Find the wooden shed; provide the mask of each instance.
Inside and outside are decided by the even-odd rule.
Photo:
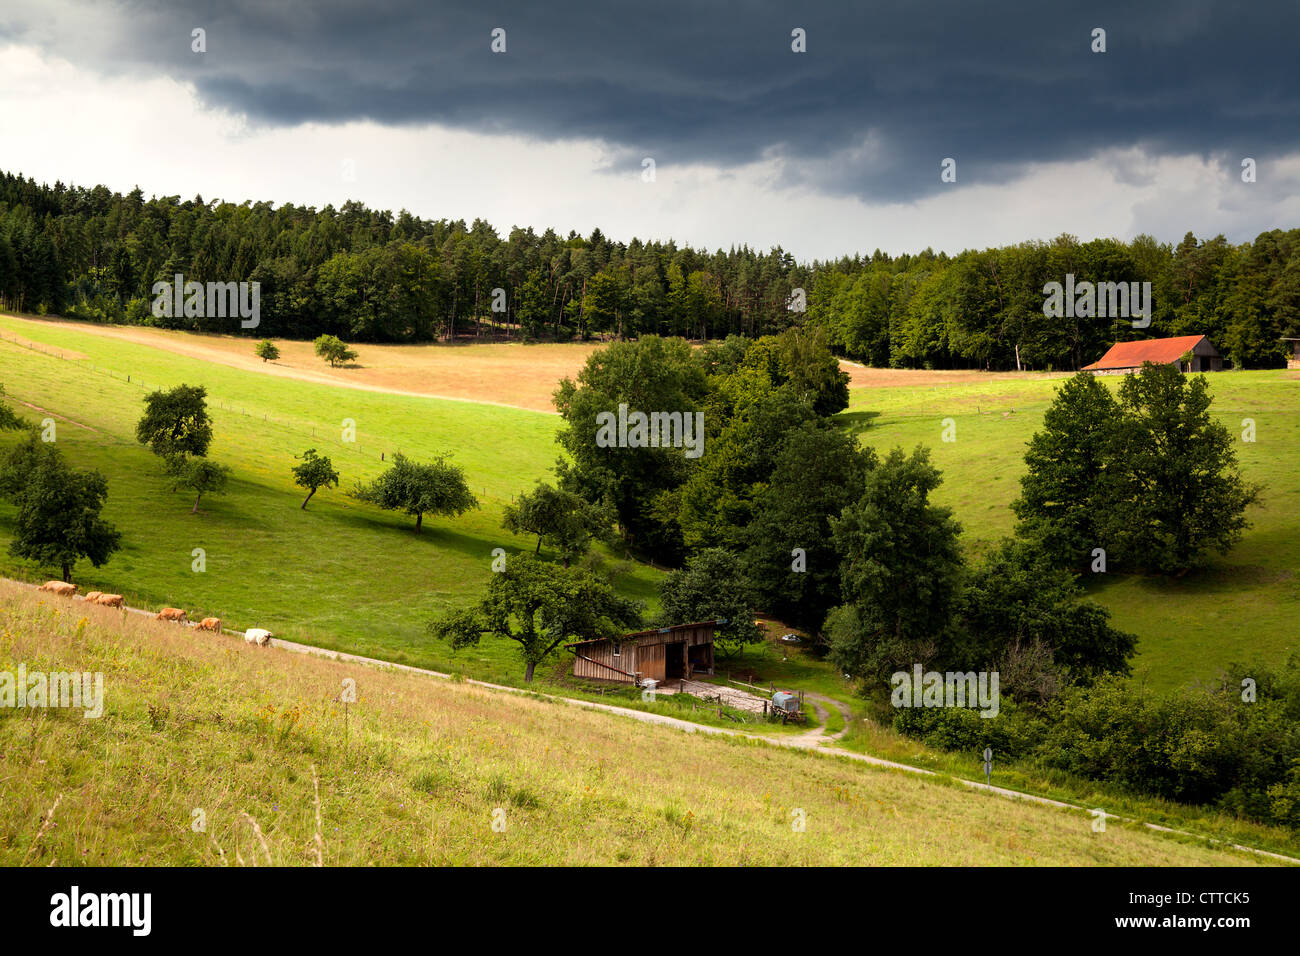
[[[573,673],[576,677],[639,684],[646,680],[664,681],[691,677],[698,673],[712,674],[714,666],[713,640],[716,628],[726,621],[706,621],[624,634],[619,640],[591,640],[565,645],[575,656]]]

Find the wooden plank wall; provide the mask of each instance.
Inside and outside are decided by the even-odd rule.
[[[620,656],[614,657],[612,642],[600,642],[582,645],[573,649],[576,653],[573,673],[575,677],[631,683],[633,679],[630,675],[639,672],[642,679],[666,680],[666,657],[665,644],[680,643],[689,647],[712,644],[715,629],[711,624],[701,627],[673,630],[666,633],[653,633],[622,642]],[[712,652],[708,662],[712,665]]]
[[[608,641],[580,646],[574,649],[581,657],[575,655],[574,676],[595,679],[631,683],[633,678],[617,671],[626,671],[630,675],[638,670],[638,648],[633,644],[625,643],[621,645],[621,654],[615,658],[613,654],[613,644]]]

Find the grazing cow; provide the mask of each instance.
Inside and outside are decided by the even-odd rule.
[[[48,581],[40,587],[40,590],[47,591],[62,597],[71,597],[77,592],[77,586],[73,584],[61,581]]]
[[[99,599],[103,596],[103,593],[99,591],[91,591],[84,596],[84,600],[89,603],[98,603]]]
[[[156,620],[165,620],[180,623],[187,621],[187,615],[185,611],[181,609],[167,607],[162,609],[156,616]]]
[[[247,643],[263,646],[269,645],[272,635],[271,631],[261,628],[253,628],[245,631],[244,638]]]
[[[115,607],[119,608],[124,607],[124,599],[122,594],[111,594],[103,593],[96,599],[96,603],[104,606]]]
[[[220,634],[222,630],[222,622],[220,618],[210,617],[205,617],[198,625],[198,629],[213,631]]]

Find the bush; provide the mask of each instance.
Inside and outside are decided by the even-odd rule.
[[[1266,795],[1269,788],[1284,783],[1287,770],[1300,755],[1300,735],[1292,729],[1281,701],[1262,699],[1245,704],[1229,691],[1190,691],[1157,696],[1116,678],[1105,678],[1089,690],[1070,688],[1048,708],[1053,722],[1041,755],[1045,764],[1095,779],[1116,783],[1132,791],[1195,804],[1219,803],[1261,819],[1270,819]]]
[[[1043,767],[1110,784],[1125,790],[1191,804],[1214,806],[1243,817],[1289,827],[1300,827],[1300,657],[1297,653],[1281,668],[1234,666],[1217,687],[1157,695],[1116,676],[1105,676],[1090,686],[1070,686],[1046,706],[1022,704],[1003,696],[997,718],[982,718],[974,708],[901,708],[893,714],[894,729],[940,749],[977,754],[987,746],[1004,759],[1026,759]],[[1256,698],[1243,700],[1244,677],[1254,680]]]
[[[998,714],[994,717],[983,717],[978,709],[970,707],[926,707],[897,708],[892,726],[899,732],[919,739],[930,746],[949,751],[981,754],[986,747],[992,747],[996,759],[1019,759],[1033,755],[1046,734],[1046,724],[1034,708],[1022,705],[1004,696],[1001,700]]]

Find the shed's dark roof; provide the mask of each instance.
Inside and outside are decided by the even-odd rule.
[[[663,628],[654,628],[636,632],[626,633],[618,640],[628,642],[634,642],[639,638],[652,636],[679,631],[704,627],[715,627],[727,623],[726,618],[685,624],[681,624]],[[592,639],[584,641],[576,642],[564,645],[568,648],[590,644],[607,642],[607,639]]]

